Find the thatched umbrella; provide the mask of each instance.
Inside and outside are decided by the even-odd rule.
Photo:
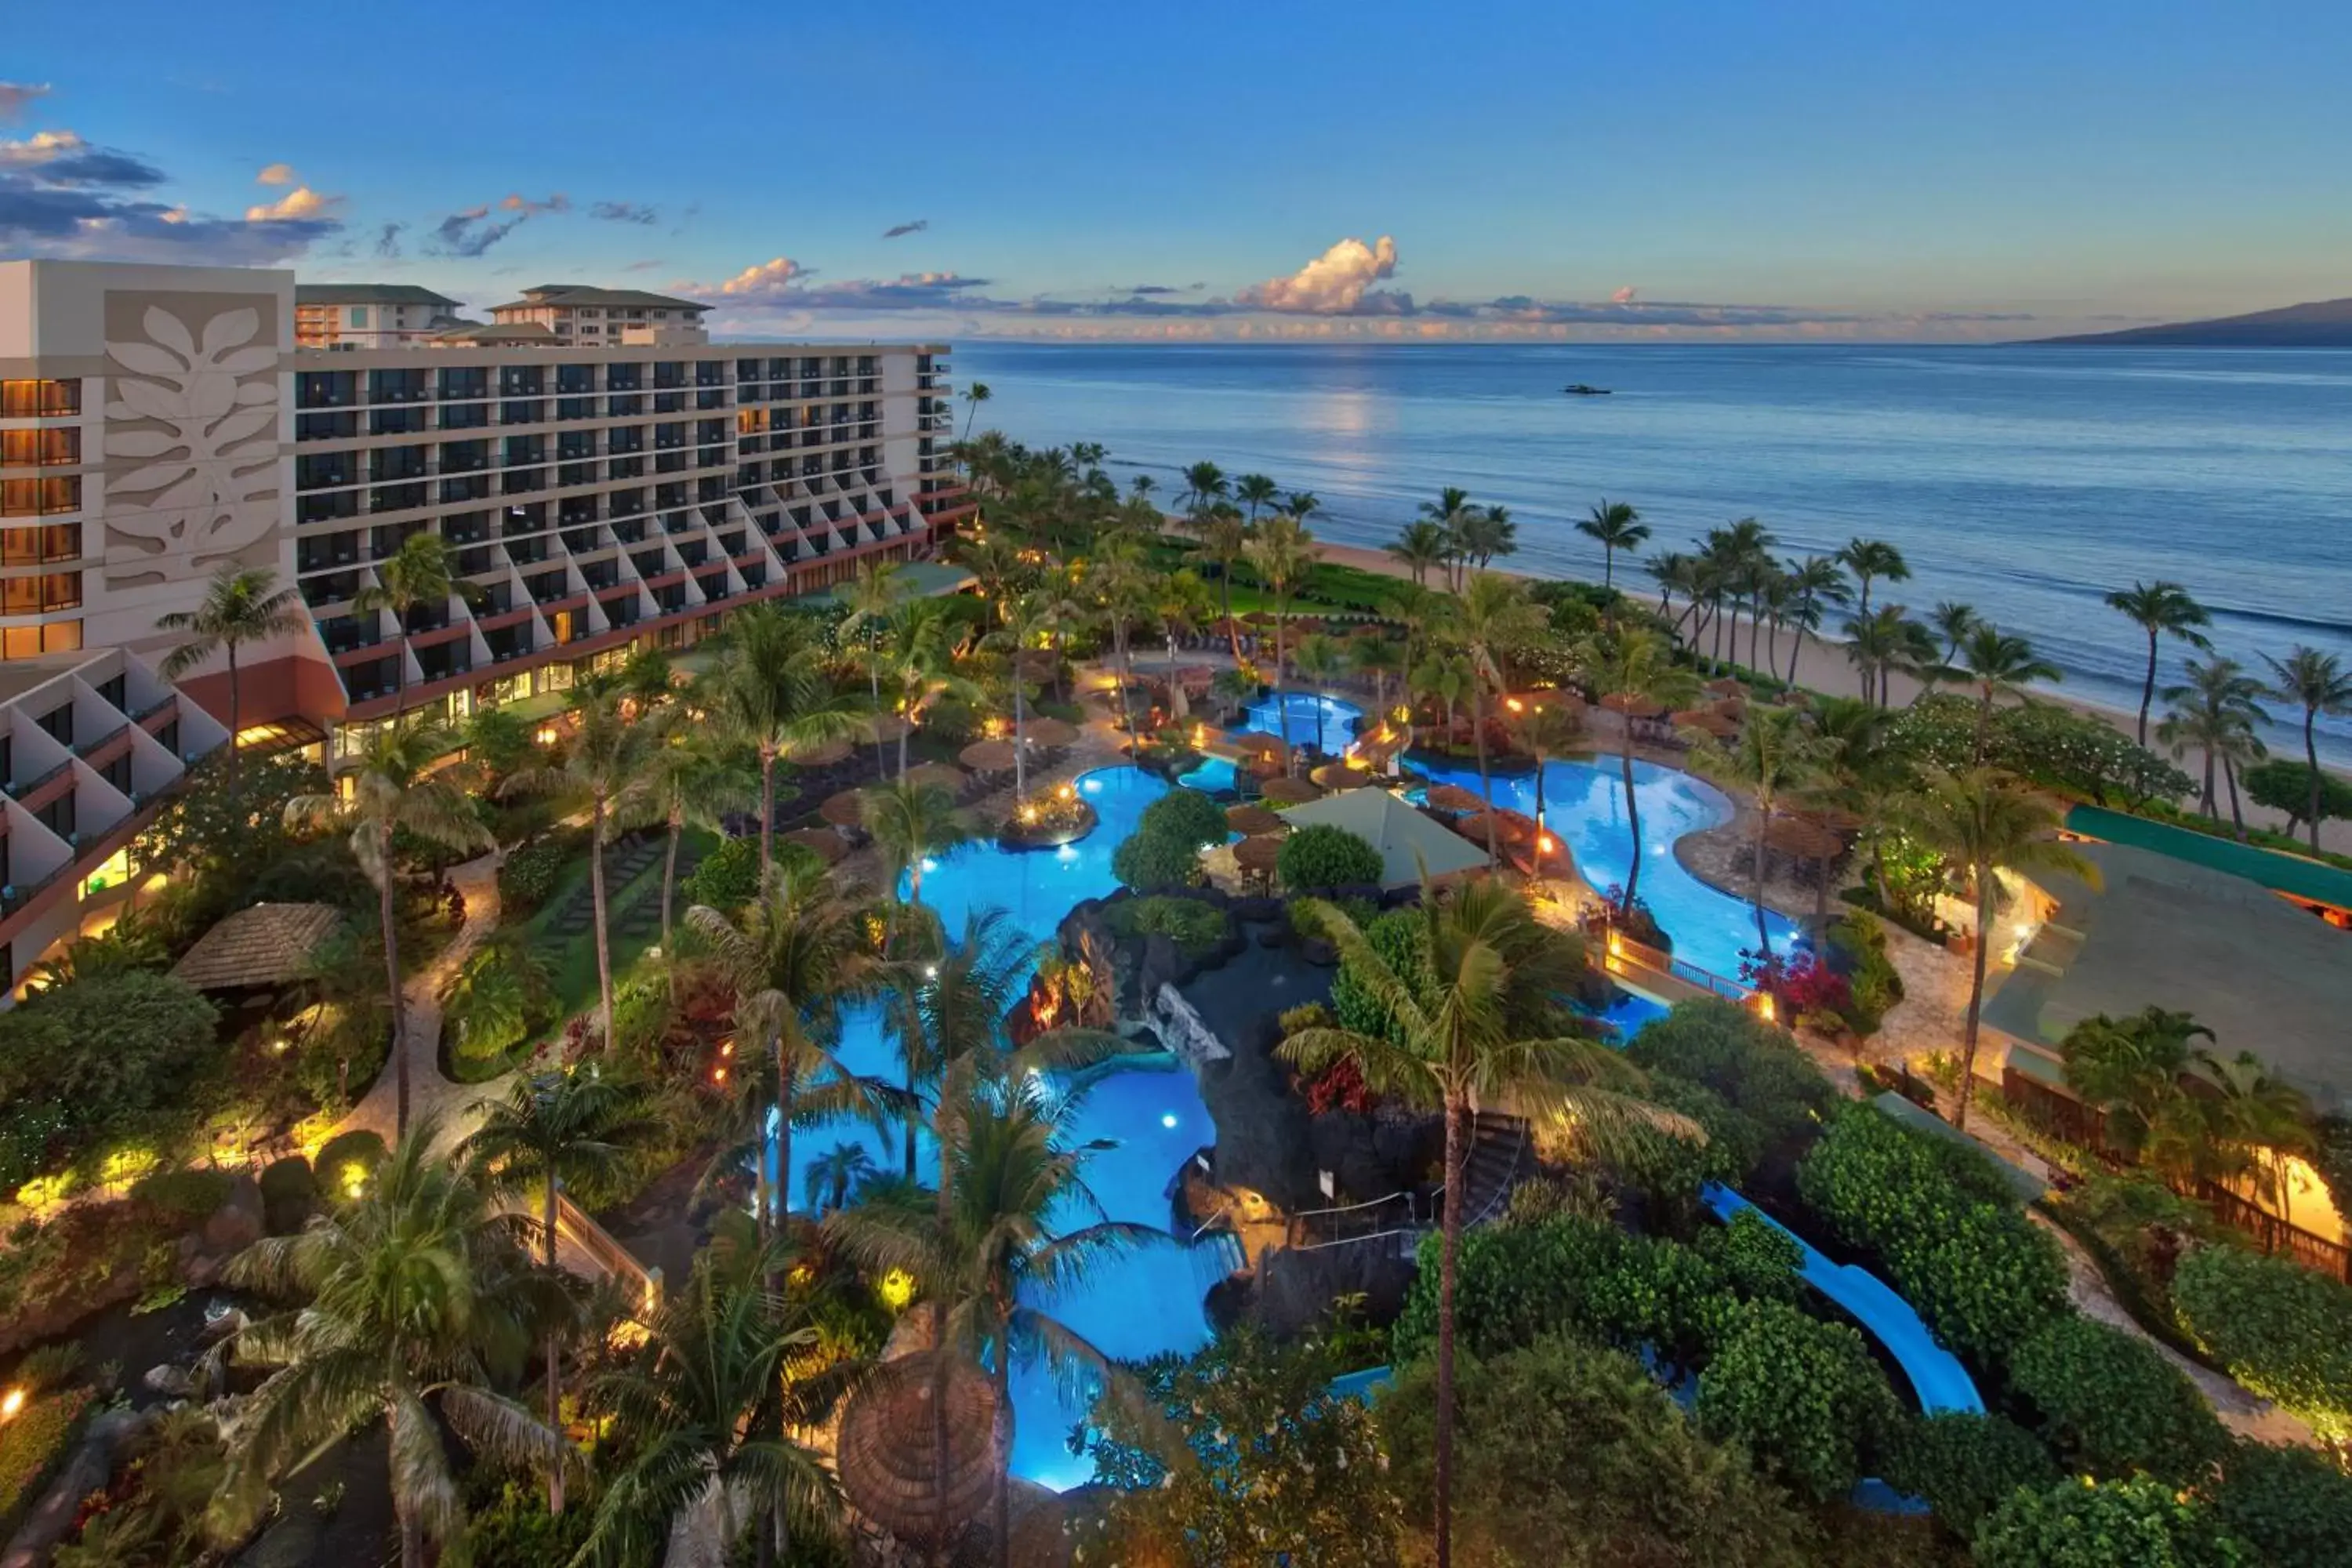
[[[1247,771],[1255,777],[1264,780],[1282,775],[1286,772],[1286,764],[1281,756],[1270,752],[1255,756],[1246,760]]]
[[[941,1479],[935,1468],[931,1352],[924,1352],[884,1363],[848,1398],[842,1417],[835,1461],[844,1494],[856,1510],[904,1542],[942,1545],[986,1511],[994,1496],[998,1441],[1003,1440],[993,1385],[980,1370],[958,1358],[951,1363],[946,1391],[949,1469]]]
[[[1831,859],[1845,847],[1840,836],[1823,825],[1801,816],[1776,816],[1766,826],[1764,839],[1769,849],[1807,860]]]
[[[1320,634],[1326,630],[1327,623],[1320,617],[1313,616],[1291,616],[1287,626],[1293,633],[1302,636]]]
[[[880,714],[867,720],[866,728],[870,738],[879,743],[893,743],[911,733],[914,727],[904,716],[897,714]]]
[[[1297,805],[1320,798],[1324,791],[1310,782],[1288,777],[1276,777],[1266,780],[1260,790],[1264,797],[1282,805]]]
[[[792,831],[781,836],[783,842],[797,845],[814,853],[827,865],[835,864],[848,853],[848,844],[836,833],[827,829],[810,828]]]
[[[1274,836],[1247,837],[1234,847],[1235,863],[1244,870],[1262,874],[1272,873],[1277,862],[1283,840]]]
[[[1739,696],[1744,695],[1746,689],[1741,681],[1732,677],[1724,677],[1709,680],[1704,684],[1703,689],[1717,697]]]
[[[1735,734],[1738,727],[1736,721],[1710,709],[1675,711],[1671,716],[1671,721],[1675,728],[1696,730],[1717,739],[1727,739]]]
[[[862,824],[864,815],[863,801],[864,790],[853,788],[842,791],[828,798],[818,807],[818,814],[823,820],[837,826],[855,826]]]
[[[1748,700],[1743,696],[1724,697],[1711,705],[1713,710],[1728,718],[1736,720],[1745,717],[1748,707]]]
[[[1510,693],[1502,700],[1507,716],[1532,710],[1559,711],[1572,717],[1582,717],[1589,705],[1579,692],[1566,689],[1546,688]]]
[[[1281,755],[1286,749],[1282,740],[1276,735],[1259,731],[1244,731],[1237,732],[1231,737],[1231,743],[1238,750],[1247,753],[1276,756]]]
[[[1080,732],[1076,727],[1064,721],[1049,717],[1030,719],[1024,726],[1024,740],[1032,746],[1050,749],[1072,745],[1078,738]]]
[[[1664,704],[1650,699],[1629,693],[1610,693],[1601,698],[1601,706],[1629,718],[1653,718],[1665,711]]]
[[[1309,776],[1313,783],[1328,791],[1341,791],[1364,786],[1372,781],[1368,771],[1350,766],[1342,761],[1322,764],[1310,772]]]
[[[784,754],[790,762],[802,766],[814,768],[825,767],[845,760],[851,752],[850,743],[845,740],[836,739],[809,743],[803,747],[788,749]]]
[[[1287,831],[1290,826],[1288,820],[1274,811],[1261,805],[1244,803],[1228,807],[1225,815],[1228,826],[1234,831],[1248,836],[1278,835]]]
[[[1486,808],[1486,802],[1475,792],[1455,784],[1441,784],[1429,789],[1426,797],[1427,804],[1437,810],[1451,812],[1481,812]]]
[[[1003,740],[983,740],[968,744],[959,754],[959,760],[963,766],[977,773],[989,773],[1009,771],[1016,765],[1017,753],[1011,742]]]
[[[968,781],[968,776],[962,770],[944,763],[928,762],[909,768],[904,775],[904,783],[919,785],[936,785],[952,794],[960,792]]]
[[[1263,628],[1275,626],[1278,618],[1274,613],[1265,610],[1258,610],[1248,613],[1241,618],[1248,626]]]

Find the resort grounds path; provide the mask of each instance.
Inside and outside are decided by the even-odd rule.
[[[438,1062],[444,1007],[443,991],[499,921],[501,907],[497,873],[506,853],[501,847],[450,869],[446,878],[464,901],[466,916],[456,936],[428,966],[410,978],[404,988],[404,1036],[398,1046],[409,1061],[412,1124],[430,1115],[441,1118],[440,1142],[446,1147],[454,1144],[471,1130],[476,1104],[504,1092],[506,1078],[478,1084],[459,1084],[443,1076]],[[389,1057],[375,1083],[334,1130],[337,1134],[360,1130],[373,1131],[389,1144],[395,1137],[397,1087],[394,1062]]]

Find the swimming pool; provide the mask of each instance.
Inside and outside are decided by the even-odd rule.
[[[1099,816],[1098,826],[1080,842],[1055,849],[1009,851],[983,839],[925,864],[923,899],[955,938],[971,912],[1001,908],[1031,943],[1044,944],[1074,906],[1118,887],[1109,865],[1114,848],[1132,833],[1144,809],[1173,786],[1134,766],[1115,766],[1082,774],[1076,785]],[[1214,1126],[1190,1072],[1159,1058],[1102,1074],[1087,1089],[1072,1121],[1075,1142],[1107,1142],[1085,1164],[1087,1184],[1109,1218],[1166,1231],[1171,1221],[1169,1184],[1189,1155],[1215,1141]],[[1225,1270],[1223,1257],[1200,1256],[1171,1239],[1171,1245],[1142,1249],[1103,1264],[1085,1287],[1045,1306],[1059,1320],[1114,1359],[1138,1360],[1166,1352],[1189,1352],[1206,1343],[1211,1333],[1203,1305],[1206,1291]],[[1086,1415],[1089,1400],[1066,1401],[1047,1367],[1016,1364],[1012,1380],[1015,1419],[1013,1473],[1057,1490],[1086,1483],[1093,1464],[1068,1453],[1066,1433]],[[878,1170],[896,1173],[903,1163],[903,1133],[844,1117],[794,1130],[792,1187],[794,1206],[809,1205],[808,1161],[844,1142],[862,1148]],[[866,1006],[845,1016],[836,1053],[849,1071],[896,1082],[900,1075],[898,1051],[877,1008]],[[918,1172],[928,1181],[936,1171],[936,1152],[928,1137],[918,1137]],[[1062,1216],[1073,1226],[1091,1222],[1090,1214]]]
[[[1588,1015],[1611,1026],[1614,1032],[1610,1042],[1622,1047],[1628,1044],[1650,1024],[1666,1016],[1670,1009],[1667,1005],[1646,994],[1631,989],[1619,983],[1615,999],[1606,1010]]]
[[[1179,782],[1184,786],[1213,795],[1222,792],[1238,792],[1236,765],[1232,759],[1216,756],[1204,756],[1196,765],[1181,775]]]
[[[1286,708],[1288,718],[1288,742],[1293,745],[1315,745],[1333,756],[1344,752],[1355,739],[1355,722],[1364,711],[1358,705],[1320,693],[1291,690],[1277,698],[1270,696],[1249,705],[1242,729],[1280,735],[1284,733],[1283,713]]]
[[[1635,792],[1644,840],[1638,895],[1672,939],[1675,957],[1727,978],[1738,978],[1742,952],[1755,949],[1759,939],[1750,902],[1702,883],[1682,867],[1671,849],[1677,838],[1729,821],[1734,808],[1724,794],[1687,773],[1639,760],[1634,763]],[[1546,826],[1570,847],[1583,879],[1598,890],[1622,884],[1631,870],[1632,852],[1618,757],[1605,753],[1591,763],[1554,760],[1544,766]],[[1494,803],[1533,815],[1536,808],[1534,774],[1494,779]],[[1433,784],[1452,784],[1478,792],[1476,769],[1414,760]],[[1766,917],[1776,952],[1786,952],[1800,933],[1796,923],[1769,909]]]

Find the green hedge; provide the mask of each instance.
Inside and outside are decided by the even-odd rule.
[[[1230,922],[1223,910],[1200,900],[1174,897],[1148,897],[1121,901],[1109,907],[1108,923],[1115,933],[1121,936],[1165,935],[1172,939],[1187,957],[1198,960],[1215,952],[1226,940]]]
[[[88,1388],[74,1388],[30,1399],[14,1418],[0,1427],[0,1529],[12,1528],[26,1507],[37,1499],[77,1436],[93,1398]]]
[[[680,883],[681,909],[699,905],[731,913],[750,901],[759,890],[759,842],[756,836],[722,838]],[[782,847],[803,853],[797,845]]]
[[[2262,1256],[2227,1244],[2199,1247],[2180,1261],[2172,1283],[2173,1305],[2184,1330],[2237,1381],[2305,1419],[2320,1436],[2335,1443],[2352,1441],[2352,1289],[2282,1258]]]
[[[571,861],[585,852],[587,833],[583,827],[553,830],[511,851],[497,871],[503,919],[512,920],[537,910],[552,896]]]
[[[1821,1122],[1842,1100],[1824,1075],[1785,1033],[1760,1021],[1749,1011],[1725,1001],[1707,999],[1681,1003],[1643,1029],[1628,1045],[1627,1056],[1658,1080],[1677,1079],[1704,1088],[1730,1114],[1699,1118],[1712,1136],[1727,1136],[1739,1154],[1735,1181],[1747,1177],[1772,1152],[1789,1159],[1817,1135]]]
[[[1418,993],[1428,968],[1423,938],[1423,918],[1417,910],[1399,908],[1359,925],[1370,945],[1398,977]],[[1399,1037],[1390,1010],[1374,997],[1363,980],[1361,966],[1344,959],[1334,980],[1330,998],[1331,1010],[1339,1026],[1361,1035],[1394,1039]]]
[[[1316,893],[1343,889],[1375,887],[1381,882],[1384,864],[1379,850],[1361,837],[1329,824],[1316,824],[1294,830],[1283,842],[1277,857],[1276,873],[1284,888],[1293,893]]]
[[[147,1203],[168,1216],[184,1221],[201,1220],[212,1215],[226,1201],[233,1180],[226,1172],[189,1169],[158,1173],[135,1182],[130,1190],[130,1197]]]
[[[2069,1479],[2045,1489],[2015,1492],[1986,1520],[1972,1542],[1975,1568],[2240,1568],[2248,1559],[2206,1508],[2164,1483],[2146,1477],[2098,1484]]]
[[[2242,1442],[2232,1450],[2211,1500],[2216,1516],[2230,1532],[2253,1549],[2266,1568],[2339,1568],[2352,1562],[2352,1479],[2314,1449]]]
[[[2151,1344],[2121,1330],[2071,1312],[2053,1317],[2019,1346],[2010,1368],[2013,1385],[2043,1416],[2045,1436],[2073,1468],[2112,1479],[2141,1471],[2180,1485],[2197,1484],[2210,1472],[2229,1445],[2227,1434],[2197,1388]]]
[[[1699,1376],[1696,1409],[1702,1426],[1710,1435],[1739,1440],[1766,1466],[1801,1492],[1821,1502],[1850,1492],[1896,1426],[1901,1405],[1860,1331],[1847,1323],[1822,1321],[1783,1301],[1752,1300],[1744,1303]]]
[[[1963,1538],[1972,1537],[1985,1518],[2020,1489],[2043,1489],[2060,1479],[2059,1469],[2043,1444],[2029,1432],[2000,1415],[1950,1412],[1909,1420],[1892,1445],[1882,1478],[1898,1490],[1925,1499],[1936,1517]]]
[[[1844,1244],[1874,1253],[1893,1283],[1948,1346],[1990,1367],[2004,1363],[2019,1344],[2066,1305],[2067,1273],[2057,1243],[2032,1225],[2018,1206],[2000,1198],[2000,1178],[1979,1157],[1957,1145],[1905,1129],[1866,1104],[1843,1110],[1798,1170],[1799,1192]]]

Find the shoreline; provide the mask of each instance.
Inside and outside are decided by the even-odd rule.
[[[1802,632],[1797,664],[1797,683],[1826,695],[1858,698],[1862,695],[1859,672],[1846,660],[1844,642]],[[1395,580],[1410,580],[1411,573],[1381,549],[1317,541],[1322,559]],[[2102,722],[2129,738],[2137,732],[2137,713],[2074,697],[2058,689],[2037,685],[2035,696]],[[2321,824],[2321,848],[2339,853],[2352,853],[2352,823],[2332,819]],[[1923,690],[1923,683],[1897,670],[1889,674],[1889,707],[1907,706]],[[2284,816],[2247,800],[2244,812],[2249,826],[2284,831]],[[1577,575],[1549,576],[1497,566],[1490,571],[1526,581],[1591,581]],[[1736,630],[1743,655],[1748,633],[1747,618],[1727,612],[1727,624]],[[2175,763],[2194,776],[2200,762],[2194,754]],[[1789,631],[1780,633],[1780,655],[1787,660]],[[2341,771],[2322,763],[2323,771],[2341,776]],[[1772,636],[1768,623],[1761,635],[1767,640]],[[1654,606],[1654,595],[1645,601]]]

